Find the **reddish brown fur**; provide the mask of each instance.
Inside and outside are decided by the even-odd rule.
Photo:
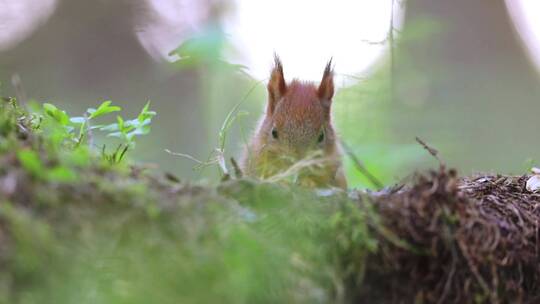
[[[330,118],[331,103],[334,92],[333,73],[330,61],[326,67],[319,87],[312,83],[295,80],[288,84],[284,80],[283,68],[279,58],[275,57],[275,63],[268,86],[269,99],[266,113],[257,131],[248,147],[246,155],[243,161],[243,168],[247,175],[263,178],[268,178],[286,170],[295,163],[320,150],[320,164],[306,168],[301,172],[299,182],[302,184],[317,187],[324,187],[333,186],[346,188],[346,182],[343,173],[339,150],[335,133]]]
[[[323,74],[323,77],[320,85],[317,92],[320,99],[323,100],[331,101],[331,99],[334,94],[333,72],[332,67],[332,58],[328,63]]]
[[[271,73],[271,77],[267,87],[269,94],[269,101],[267,109],[268,113],[272,114],[277,103],[285,93],[287,88],[286,83],[284,77],[282,64],[279,58],[275,55],[274,57],[275,65]]]

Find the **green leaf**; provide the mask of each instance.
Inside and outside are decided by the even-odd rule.
[[[81,124],[85,123],[86,119],[85,117],[72,117],[71,119],[70,117],[70,122],[76,124]]]
[[[49,170],[47,174],[47,179],[51,181],[58,182],[64,182],[62,183],[72,182],[76,180],[77,176],[74,171],[64,166],[59,166]]]
[[[152,118],[152,117],[156,115],[156,112],[154,111],[149,111],[149,108],[151,101],[148,101],[143,108],[140,113],[137,119],[140,122],[142,122]]]
[[[110,106],[111,102],[109,99],[108,101],[104,101],[97,109],[88,109],[87,112],[90,113],[89,119],[91,119],[99,117],[109,113],[116,112],[121,110],[121,108],[117,106]]]
[[[56,111],[58,110],[57,107],[49,103],[45,103],[44,102],[43,107],[45,110],[47,114],[51,113],[51,115]]]
[[[45,170],[46,170],[43,165],[38,155],[35,151],[29,150],[22,150],[17,153],[17,157],[23,168],[29,173],[33,176],[39,178],[43,177]]]
[[[103,126],[100,127],[100,130],[103,131],[111,132],[118,131],[119,129],[118,123],[115,123],[111,124]]]
[[[145,135],[149,133],[150,131],[149,127],[148,129],[140,128],[136,128],[136,129],[130,132],[126,135],[128,139],[129,140],[131,141],[134,136],[141,135]]]
[[[100,130],[105,126],[101,125],[93,125],[88,128],[90,130],[100,129]]]
[[[63,126],[66,126],[69,122],[70,119],[66,112],[57,108],[57,107],[49,103],[44,103],[43,106],[44,109],[46,114],[57,122]]]
[[[125,121],[125,126],[128,127],[136,127],[140,125],[139,119],[137,118],[138,119],[134,119]]]
[[[119,130],[123,130],[124,128],[124,121],[122,117],[121,116],[117,116],[117,120],[118,128]]]
[[[146,113],[148,112],[151,101],[149,99],[141,111],[141,115],[142,113]]]
[[[204,62],[211,62],[219,60],[222,56],[222,52],[226,44],[226,34],[220,29],[216,27],[207,27],[209,28],[202,29],[197,36],[191,38],[186,40],[175,50],[170,53],[170,55],[176,55],[181,58],[180,63],[189,64],[190,66],[200,64]]]
[[[108,137],[122,137],[123,135],[123,133],[119,132],[115,132],[107,134]]]

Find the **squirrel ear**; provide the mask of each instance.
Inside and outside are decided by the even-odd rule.
[[[282,98],[286,91],[286,83],[284,78],[283,67],[281,62],[278,56],[274,53],[274,66],[271,72],[271,76],[267,86],[268,91],[269,95],[269,99],[268,108],[271,115],[280,99]]]
[[[318,96],[323,104],[324,105],[329,107],[331,103],[332,98],[334,94],[334,88],[333,75],[334,73],[332,65],[332,59],[330,59],[325,68],[323,76],[318,89]]]

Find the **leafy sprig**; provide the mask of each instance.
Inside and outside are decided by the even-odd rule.
[[[44,120],[44,124],[52,127],[57,143],[67,143],[73,146],[75,149],[83,145],[93,148],[92,137],[94,131],[99,131],[104,132],[106,136],[119,138],[123,141],[112,153],[106,153],[105,145],[102,146],[101,152],[104,159],[112,163],[117,163],[121,161],[125,155],[127,151],[135,146],[135,140],[137,136],[145,135],[149,133],[152,119],[157,113],[150,110],[150,101],[148,101],[135,119],[125,120],[122,116],[117,115],[115,123],[103,125],[104,124],[94,124],[95,120],[113,113],[122,111],[121,107],[112,104],[110,100],[102,102],[97,108],[88,108],[82,116],[70,117],[67,112],[50,103],[43,104]]]

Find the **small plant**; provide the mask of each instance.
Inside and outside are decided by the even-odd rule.
[[[225,149],[227,142],[227,138],[230,131],[235,122],[241,118],[249,115],[249,112],[240,110],[241,105],[245,102],[258,85],[259,85],[264,81],[262,80],[256,82],[246,94],[228,113],[219,130],[217,147],[213,150],[207,160],[205,161],[200,160],[188,154],[175,152],[165,149],[166,152],[172,155],[183,157],[193,161],[198,164],[194,168],[194,170],[201,170],[207,167],[217,165],[221,176],[226,179],[230,176],[229,170],[227,166],[225,154]],[[237,169],[235,163],[232,164],[235,170]],[[230,159],[234,162],[236,160]]]
[[[105,101],[97,109],[89,108],[83,117],[74,117],[70,119],[70,123],[71,122],[75,124],[80,124],[77,144],[80,144],[88,133],[92,131],[91,130],[103,127],[98,125],[94,126],[90,126],[90,122],[91,120],[105,115],[110,113],[117,112],[121,110],[121,108],[117,106],[111,106],[111,101]]]
[[[112,101],[105,101],[96,108],[88,108],[82,116],[71,117],[66,111],[50,103],[30,105],[31,111],[27,111],[23,106],[18,105],[15,98],[1,98],[0,103],[0,151],[16,150],[17,161],[26,172],[36,180],[55,182],[71,182],[77,180],[79,171],[91,164],[92,154],[100,154],[103,160],[110,164],[120,163],[128,151],[135,146],[136,136],[149,134],[151,121],[156,112],[149,110],[150,102],[146,103],[139,115],[134,119],[126,120],[118,115],[114,124],[98,124],[95,120],[122,110],[119,106],[112,105]],[[102,144],[100,152],[93,143],[94,132],[100,132],[107,136],[120,138],[121,142],[112,152],[107,152],[106,146]]]
[[[44,116],[43,126],[50,132],[54,145],[67,144],[75,149],[86,143],[91,149],[93,146],[93,132],[98,131],[104,132],[107,136],[120,138],[122,142],[113,153],[107,153],[105,144],[102,146],[101,153],[103,158],[111,163],[117,163],[121,161],[129,149],[135,147],[135,137],[142,135],[147,135],[150,131],[150,126],[152,119],[156,112],[149,110],[150,102],[147,102],[139,114],[136,119],[125,120],[122,116],[118,115],[115,123],[105,125],[101,124],[93,124],[96,119],[112,113],[121,111],[121,107],[113,105],[111,101],[105,101],[96,108],[90,108],[85,112],[83,116],[70,117],[67,112],[49,103],[43,104]]]
[[[147,102],[137,117],[137,118],[130,120],[124,120],[121,116],[117,116],[117,122],[100,128],[100,130],[108,132],[108,136],[117,137],[123,139],[126,145],[132,148],[135,144],[134,140],[136,136],[149,134],[150,130],[150,126],[152,118],[156,115],[156,112],[149,110],[150,102]]]
[[[113,152],[109,153],[106,151],[106,147],[104,144],[102,147],[101,154],[102,158],[111,164],[113,164],[121,162],[126,153],[129,148],[129,145],[125,144],[121,144],[117,146],[117,147]]]

